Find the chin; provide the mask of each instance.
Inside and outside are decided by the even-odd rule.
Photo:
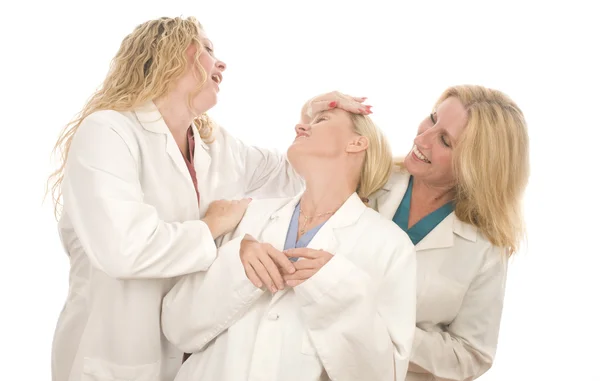
[[[205,113],[212,108],[217,105],[217,98],[216,94],[211,96],[207,96],[207,94],[200,93],[194,100],[193,104],[196,115],[201,115]]]

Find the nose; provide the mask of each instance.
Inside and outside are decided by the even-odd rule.
[[[306,124],[297,124],[295,127],[296,134],[298,135],[301,133],[307,133],[310,129],[310,125]]]
[[[427,128],[427,129],[416,136],[414,140],[414,143],[416,146],[428,149],[431,147],[435,133],[435,129],[433,128]]]
[[[215,65],[219,71],[223,72],[226,68],[226,64],[222,61],[218,60],[215,64]]]

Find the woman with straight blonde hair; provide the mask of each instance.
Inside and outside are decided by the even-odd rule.
[[[172,380],[181,363],[182,353],[165,339],[160,330],[161,301],[179,276],[207,269],[216,257],[215,239],[232,230],[244,214],[251,194],[273,197],[291,196],[303,189],[303,183],[283,155],[245,145],[231,136],[222,128],[211,123],[204,113],[215,105],[226,65],[215,57],[212,44],[195,18],[165,18],[144,22],[123,40],[102,86],[89,100],[77,118],[65,128],[55,147],[62,155],[61,165],[50,180],[59,222],[60,235],[71,264],[69,293],[57,325],[52,350],[52,372],[54,381],[105,380]],[[340,107],[356,112],[368,113],[361,99],[333,93],[313,104],[316,109]]]
[[[442,380],[466,381],[476,379],[491,367],[495,355],[503,304],[508,257],[517,252],[524,233],[521,203],[529,175],[529,148],[527,128],[523,114],[517,105],[501,92],[479,86],[466,85],[448,88],[438,100],[433,111],[420,125],[410,155],[399,161],[388,183],[371,200],[372,205],[384,216],[391,219],[407,233],[416,246],[418,275],[417,322],[407,381]]]
[[[162,324],[166,337],[183,351],[192,353],[176,377],[176,381],[197,380],[267,380],[290,381],[347,380],[405,380],[415,325],[416,281],[416,263],[414,247],[407,235],[393,223],[365,205],[366,200],[387,182],[392,166],[392,155],[386,140],[369,118],[337,110],[318,113],[311,122],[296,125],[297,138],[287,151],[292,167],[306,180],[306,190],[294,198],[255,200],[249,207],[240,224],[220,248],[217,259],[208,271],[184,276],[167,295],[163,303]],[[264,250],[239,250],[248,237],[256,237]]]

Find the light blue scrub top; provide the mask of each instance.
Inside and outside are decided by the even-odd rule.
[[[418,243],[438,225],[443,220],[454,210],[454,206],[452,202],[447,203],[423,218],[409,229],[408,225],[410,205],[413,185],[413,178],[411,175],[407,190],[393,218],[393,221],[408,234],[414,245]]]
[[[321,223],[310,230],[306,232],[296,241],[297,233],[298,233],[300,209],[300,203],[298,203],[295,208],[288,230],[284,246],[284,250],[295,248],[304,248],[308,246],[308,245],[323,225],[325,222]],[[290,258],[291,261],[294,262],[298,260],[298,258]]]

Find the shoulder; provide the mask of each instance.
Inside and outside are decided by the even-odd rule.
[[[391,250],[410,251],[414,251],[414,246],[408,235],[394,222],[386,218],[376,211],[371,208],[367,208],[362,218],[364,219],[365,226],[368,226],[368,234],[373,238],[368,240],[373,243],[376,241],[382,246],[388,248]]]
[[[492,267],[496,267],[506,270],[508,262],[508,257],[505,249],[502,248],[493,244],[480,230],[473,227],[475,231],[474,235],[471,239],[467,239],[461,235],[455,234],[455,243],[452,249],[457,255],[460,254],[464,260],[467,260],[477,265],[482,273],[483,272]]]
[[[95,152],[99,153],[103,152],[112,154],[117,151],[135,153],[137,144],[135,118],[128,114],[111,110],[95,111],[83,119],[74,134],[71,149],[81,154],[91,155]]]
[[[251,215],[270,215],[274,213],[294,200],[294,197],[285,197],[283,198],[276,198],[254,199],[249,204],[246,212],[246,216]]]
[[[101,135],[112,132],[117,134],[123,138],[126,136],[131,136],[136,124],[135,123],[135,119],[132,115],[132,113],[124,112],[120,112],[112,110],[100,110],[92,113],[83,119],[78,129],[78,134],[92,137],[96,135]]]

